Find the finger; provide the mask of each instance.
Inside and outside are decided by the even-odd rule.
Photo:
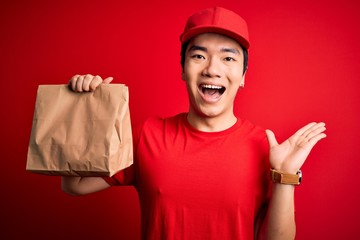
[[[97,75],[96,75],[91,82],[89,87],[90,89],[90,91],[94,91],[103,81],[101,77]]]
[[[324,129],[325,127],[325,123],[321,122],[319,123],[315,123],[314,125],[303,132],[302,135],[303,136],[307,137],[308,135],[319,131],[319,129]]]
[[[295,133],[294,135],[296,136],[300,136],[305,135],[303,134],[317,124],[316,123],[316,122],[312,122],[308,124],[303,127],[296,132]]]
[[[80,75],[76,74],[78,75],[75,75],[70,79],[69,84],[70,88],[74,91],[76,91],[76,82],[78,78]]]
[[[270,148],[274,146],[277,146],[278,144],[277,139],[276,141],[275,135],[271,130],[267,130],[265,131],[267,136]]]
[[[322,134],[319,134],[310,139],[309,142],[313,146],[319,141],[322,139],[326,138],[328,136],[324,133],[320,133]]]
[[[83,90],[83,86],[84,76],[82,75],[80,76],[79,76],[76,82],[76,91],[78,92],[82,92]]]
[[[103,81],[104,84],[106,84],[110,83],[113,79],[113,77],[107,77],[109,78],[105,78]]]
[[[90,74],[86,74],[88,75],[85,75],[83,82],[82,88],[83,90],[88,92],[89,90],[90,92],[90,84],[92,81],[94,77],[94,76]]]
[[[303,134],[304,138],[304,139],[308,139],[309,140],[314,137],[322,133],[326,130],[325,124],[324,123],[320,123],[316,125],[311,129]]]

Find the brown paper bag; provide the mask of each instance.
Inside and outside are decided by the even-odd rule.
[[[94,92],[84,93],[76,93],[70,90],[68,85],[39,85],[37,95],[32,128],[28,152],[26,170],[36,173],[52,175],[93,176],[111,176],[120,170],[130,166],[133,161],[133,150],[129,106],[128,88],[122,84],[101,84]]]

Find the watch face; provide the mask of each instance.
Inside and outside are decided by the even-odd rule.
[[[302,172],[300,169],[297,173],[297,174],[299,178],[299,185],[301,183],[302,179]]]

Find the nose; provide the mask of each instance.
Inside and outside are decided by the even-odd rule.
[[[207,63],[204,68],[202,72],[202,75],[207,77],[214,78],[221,78],[221,70],[219,61],[215,58],[210,58],[207,62]]]

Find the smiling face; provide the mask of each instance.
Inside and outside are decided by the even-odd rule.
[[[195,37],[189,42],[185,56],[184,68],[182,77],[186,81],[190,104],[188,119],[194,121],[197,119],[218,119],[226,125],[231,125],[230,122],[234,123],[235,117],[233,113],[233,104],[238,90],[244,80],[243,69],[243,54],[241,46],[234,40],[223,35],[212,33],[205,33]]]

